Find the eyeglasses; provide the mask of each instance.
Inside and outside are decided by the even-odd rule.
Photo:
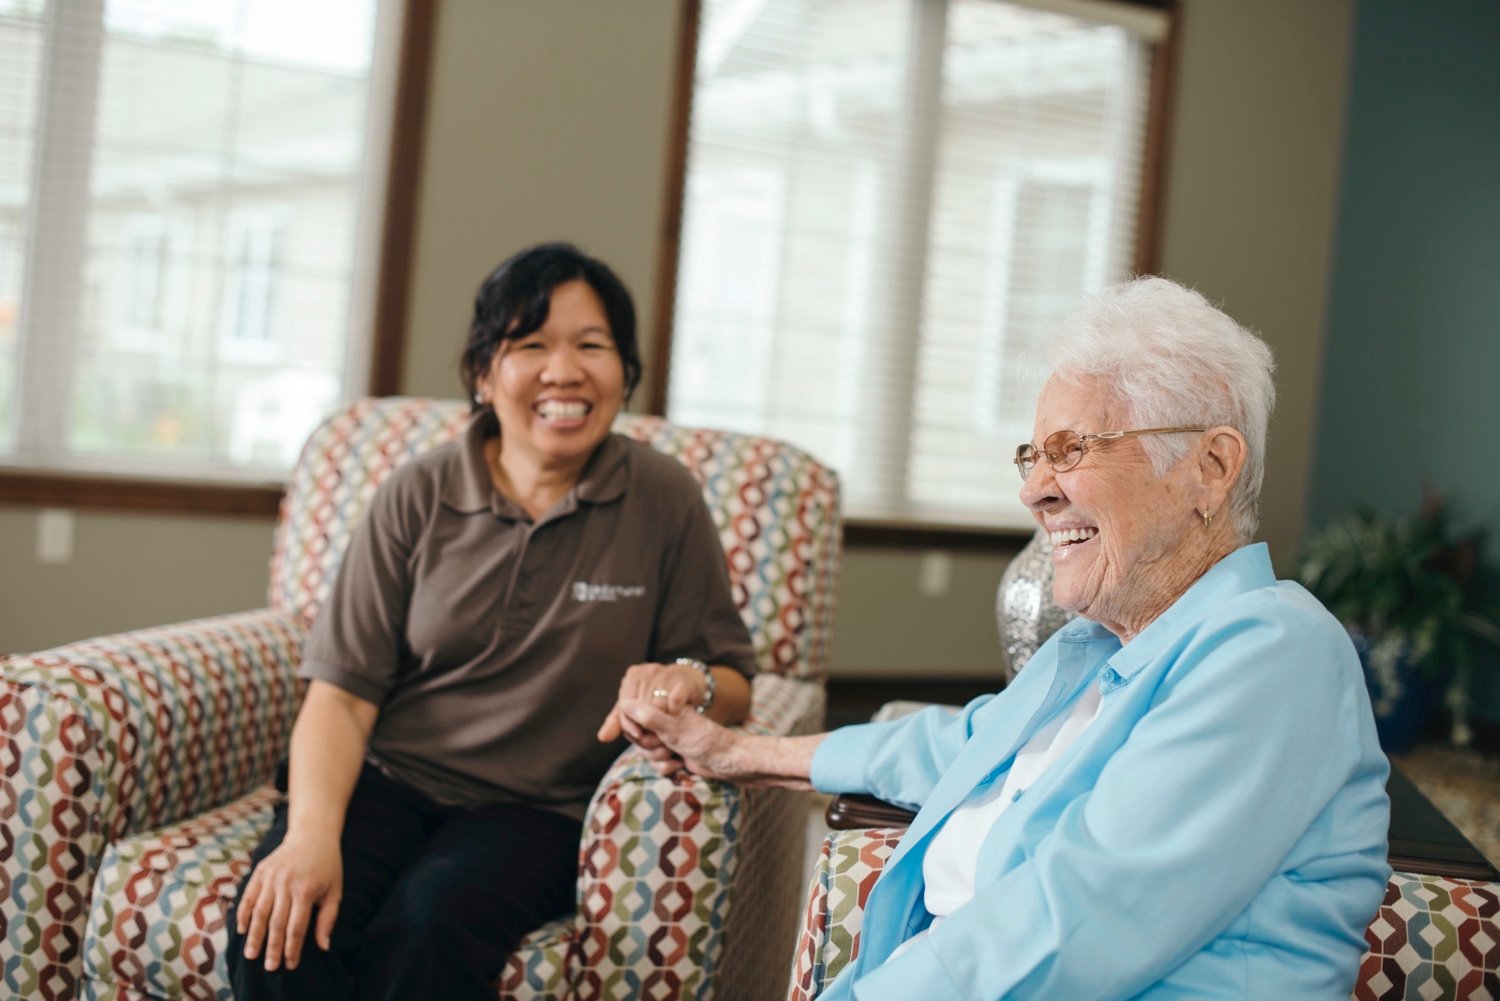
[[[1018,446],[1013,460],[1023,480],[1027,479],[1040,457],[1044,456],[1055,472],[1064,472],[1077,466],[1088,449],[1090,441],[1111,441],[1136,436],[1207,431],[1205,427],[1188,427],[1184,426],[1123,431],[1113,431],[1081,435],[1071,430],[1059,430],[1045,438],[1040,452],[1028,442]]]

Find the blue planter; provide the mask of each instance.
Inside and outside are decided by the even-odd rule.
[[[1432,710],[1437,702],[1437,689],[1429,680],[1417,672],[1404,655],[1398,654],[1390,663],[1380,664],[1372,659],[1371,643],[1360,633],[1352,628],[1349,633],[1359,655],[1371,701],[1380,746],[1389,755],[1403,754],[1414,746],[1425,728]]]

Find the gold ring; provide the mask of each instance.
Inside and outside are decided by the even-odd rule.
[[[669,696],[669,692],[665,689],[660,688],[652,689],[651,696],[654,699],[665,699]]]

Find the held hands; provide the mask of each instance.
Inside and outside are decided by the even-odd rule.
[[[265,969],[275,971],[284,960],[287,970],[298,966],[313,907],[318,909],[314,941],[325,951],[331,947],[331,936],[338,911],[342,887],[342,861],[338,838],[298,837],[289,833],[286,839],[257,866],[245,888],[237,912],[237,931],[246,937],[245,958],[254,960],[264,945]]]
[[[683,664],[641,663],[628,668],[621,682],[617,701],[598,732],[599,740],[607,742],[618,739],[622,734],[639,745],[651,736],[621,714],[621,707],[628,700],[650,701],[671,713],[692,712],[706,699],[707,687],[703,675],[693,667]]]
[[[644,750],[654,769],[661,775],[672,776],[685,769],[706,778],[734,779],[740,776],[735,764],[735,752],[742,735],[690,710],[666,711],[658,700],[622,699],[616,708],[627,733],[640,733],[630,738]]]

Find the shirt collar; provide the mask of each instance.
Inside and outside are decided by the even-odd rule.
[[[1128,679],[1174,644],[1188,627],[1207,612],[1245,593],[1275,584],[1276,580],[1266,543],[1252,543],[1230,553],[1213,566],[1168,608],[1111,658],[1111,665],[1122,676]]]
[[[463,431],[457,451],[448,459],[443,496],[443,504],[461,513],[476,513],[482,511],[513,515],[519,511],[518,506],[498,494],[493,486],[484,449],[487,441],[501,433],[498,419],[493,410],[486,409],[473,417]],[[616,501],[625,493],[629,478],[630,442],[612,432],[595,450],[586,464],[578,482],[567,496],[582,502],[601,504]]]

